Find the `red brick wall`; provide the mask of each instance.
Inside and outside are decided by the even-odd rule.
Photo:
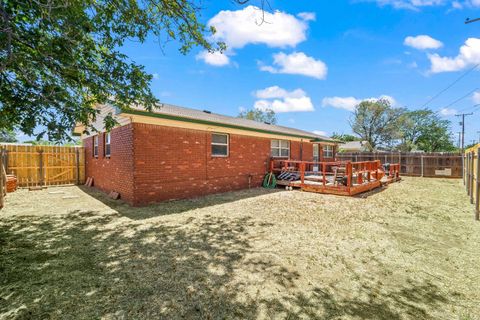
[[[86,172],[88,177],[94,177],[95,187],[107,192],[114,190],[120,193],[123,200],[134,205],[141,205],[168,200],[196,197],[208,194],[242,189],[260,186],[265,173],[269,164],[271,139],[229,134],[229,157],[212,157],[211,152],[211,132],[135,123],[129,125],[113,129],[111,133],[111,159],[104,157],[104,139],[101,133],[99,139],[99,158],[93,158],[93,136],[84,140],[86,152]],[[290,158],[296,160],[313,161],[313,145],[308,142],[290,141]]]
[[[211,157],[211,132],[142,124],[135,124],[134,134],[135,156],[135,201],[137,205],[167,200],[194,197],[214,193],[248,188],[249,184],[253,187],[259,186],[266,171],[270,154],[270,139],[258,138],[236,135],[229,135],[229,157]]]
[[[111,155],[109,159],[104,156],[104,133],[99,133],[99,139],[98,158],[93,157],[93,137],[85,138],[83,142],[85,148],[86,176],[94,178],[94,186],[97,188],[106,192],[115,191],[119,192],[123,200],[133,205],[134,199],[133,187],[134,183],[133,179],[134,175],[133,158],[133,138],[132,125],[127,125],[111,130]]]

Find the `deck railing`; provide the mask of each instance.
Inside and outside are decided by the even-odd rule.
[[[351,194],[359,193],[359,190],[368,189],[369,185],[379,186],[381,178],[386,174],[388,178],[386,182],[395,181],[400,177],[400,164],[391,164],[385,171],[379,161],[361,161],[359,162],[345,161],[320,162],[279,159],[272,158],[270,162],[270,172],[278,174],[278,176],[283,177],[285,172],[293,174],[289,178],[291,182],[286,184],[304,188],[318,188],[318,192],[331,191],[324,193]],[[282,184],[286,183],[280,178]]]

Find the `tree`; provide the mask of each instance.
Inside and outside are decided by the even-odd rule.
[[[15,132],[12,130],[4,129],[0,129],[0,142],[7,142],[11,143],[13,142],[17,142],[17,140]]]
[[[243,111],[239,113],[238,117],[241,118],[272,124],[276,124],[277,122],[276,115],[274,111],[269,109],[265,110],[256,109],[252,109],[252,110]]]
[[[436,113],[428,109],[421,109],[407,112],[403,115],[401,125],[402,142],[399,146],[399,149],[403,151],[422,150],[426,152],[453,151],[456,149],[452,141],[450,134],[450,121],[441,119]]]
[[[358,141],[362,140],[360,138],[353,135],[347,134],[342,134],[336,133],[334,132],[331,137],[331,138],[342,141],[343,142],[347,142]]]
[[[393,108],[388,100],[384,99],[377,100],[366,100],[357,105],[350,121],[350,125],[353,132],[359,136],[363,140],[368,141],[373,148],[381,145],[386,146],[390,146],[394,144],[396,140],[400,138],[400,133],[399,126],[402,119],[405,109],[401,108]]]
[[[95,105],[109,102],[121,109],[127,109],[133,104],[139,104],[151,111],[158,103],[149,86],[152,76],[146,73],[143,67],[131,61],[120,50],[126,39],[143,42],[151,35],[165,42],[174,39],[180,44],[179,51],[185,55],[193,46],[199,46],[211,51],[226,49],[224,42],[211,43],[209,36],[216,31],[198,21],[200,7],[196,0],[146,0],[142,1],[102,0],[95,1],[51,0],[25,1],[3,0],[0,4],[0,129],[5,130],[19,129],[27,135],[33,135],[36,127],[46,128],[36,136],[39,140],[47,134],[50,141],[67,139],[75,123],[81,123],[87,127],[96,116]],[[111,116],[104,120],[108,131],[115,123]],[[241,4],[247,1],[235,0]]]

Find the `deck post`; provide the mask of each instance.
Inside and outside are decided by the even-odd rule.
[[[322,178],[323,182],[323,186],[325,187],[326,183],[326,166],[325,161],[323,164],[322,162],[322,166],[323,180]]]
[[[351,185],[352,179],[352,163],[350,162],[348,162],[346,166],[347,182],[348,193],[350,194]]]
[[[305,171],[305,163],[303,162],[300,163],[301,180],[301,184],[302,186],[304,185]]]

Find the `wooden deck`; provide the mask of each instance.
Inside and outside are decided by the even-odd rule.
[[[401,179],[399,174],[400,166],[392,163],[387,171],[382,167],[379,161],[353,162],[312,162],[271,159],[270,171],[278,177],[277,185],[295,188],[298,188],[303,191],[346,196],[351,196],[366,192],[397,181]]]

